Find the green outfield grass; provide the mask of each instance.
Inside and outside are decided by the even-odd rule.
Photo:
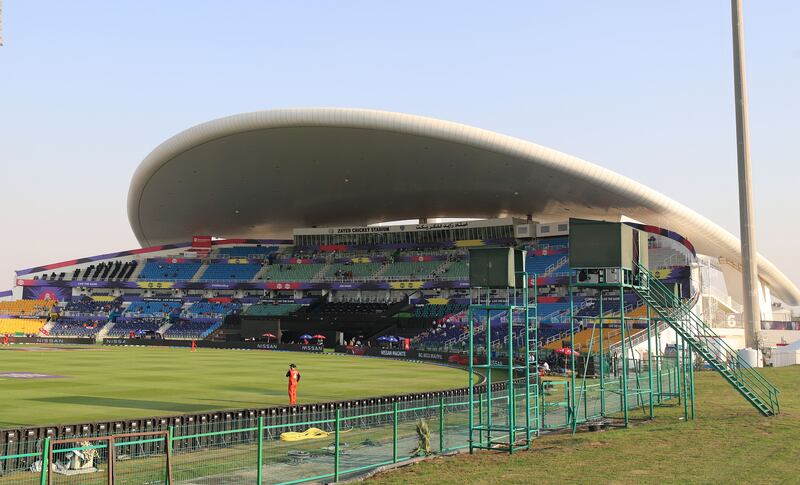
[[[513,455],[491,452],[436,459],[378,475],[367,482],[375,484],[518,484],[541,483],[622,484],[679,484],[800,483],[797,463],[800,458],[800,365],[777,369],[763,369],[763,374],[781,389],[781,415],[769,418],[762,417],[715,372],[696,373],[696,420],[683,422],[683,406],[656,408],[656,420],[635,423],[631,428],[590,433],[549,435],[535,441],[534,450]],[[633,412],[632,417],[642,417],[642,412]]]
[[[288,404],[285,373],[290,362],[297,364],[302,376],[298,396],[298,404],[465,387],[468,375],[461,370],[434,365],[340,355],[255,351],[200,349],[193,353],[186,349],[154,347],[55,347],[15,345],[0,349],[0,372],[27,372],[63,376],[63,378],[41,379],[0,378],[0,428],[62,424],[272,406]]]

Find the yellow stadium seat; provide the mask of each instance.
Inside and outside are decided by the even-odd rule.
[[[36,315],[44,313],[49,314],[50,309],[58,302],[51,300],[18,300],[14,301],[8,301],[0,302],[0,315],[17,315],[21,316]]]
[[[0,334],[14,334],[18,333],[29,334],[38,334],[40,329],[45,325],[45,319],[32,319],[10,318],[0,318]]]

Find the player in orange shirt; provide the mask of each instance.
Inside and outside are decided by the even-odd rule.
[[[299,372],[296,368],[296,365],[292,363],[289,366],[286,376],[288,379],[288,390],[290,405],[296,405],[296,396],[298,384],[301,377]]]

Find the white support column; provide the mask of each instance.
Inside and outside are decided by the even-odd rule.
[[[757,256],[755,237],[755,221],[752,197],[751,166],[749,143],[749,122],[748,118],[742,9],[742,0],[731,0],[732,18],[734,77],[739,193],[740,227],[743,286],[743,315],[746,347],[756,348],[760,326],[760,313],[758,289]]]

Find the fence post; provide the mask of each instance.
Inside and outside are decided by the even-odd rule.
[[[108,473],[108,481],[109,485],[113,485],[115,482],[115,463],[116,459],[115,452],[115,439],[113,435],[108,439]]]
[[[41,463],[42,463],[41,468],[40,485],[46,485],[48,481],[49,465],[49,461],[48,459],[49,455],[50,443],[51,437],[46,437],[44,441],[42,452]]]
[[[174,426],[169,426],[167,431],[166,456],[165,476],[164,483],[168,485],[172,485],[171,466],[171,461],[173,453],[173,446]]]
[[[695,409],[694,408],[695,391],[694,384],[694,363],[693,352],[691,346],[688,347],[689,365],[689,383],[691,403],[690,414],[692,420],[694,420]]]
[[[340,418],[341,410],[337,408],[335,418],[335,441],[334,474],[334,482],[338,482],[339,476],[339,469],[340,447]]]
[[[439,411],[440,431],[440,453],[444,451],[444,446],[445,442],[444,433],[445,426],[444,425],[444,397],[440,395],[440,407]]]
[[[262,484],[263,476],[262,477],[263,469],[263,443],[264,421],[264,417],[259,415],[258,422],[258,442],[257,472],[257,484],[260,485]]]
[[[397,444],[398,436],[398,404],[396,399],[393,404],[393,463],[397,463],[398,459],[398,442]]]

